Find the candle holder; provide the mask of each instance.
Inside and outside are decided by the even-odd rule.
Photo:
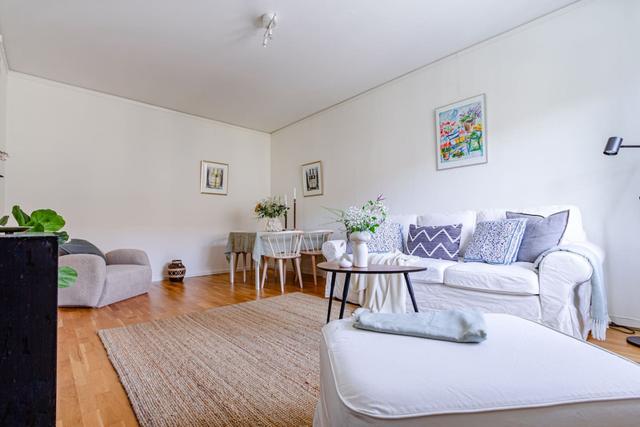
[[[297,215],[297,202],[295,198],[293,200],[293,229],[296,230],[297,228],[297,223],[296,219]]]

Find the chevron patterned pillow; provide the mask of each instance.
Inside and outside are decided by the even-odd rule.
[[[462,228],[462,224],[458,224],[441,226],[418,226],[410,225],[407,243],[407,251],[411,255],[427,258],[434,258],[454,261],[458,258]]]

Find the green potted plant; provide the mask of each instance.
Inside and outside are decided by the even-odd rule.
[[[12,215],[19,227],[26,227],[25,233],[51,233],[56,235],[60,244],[66,242],[69,238],[68,232],[61,230],[66,223],[63,217],[53,210],[49,209],[40,209],[33,211],[30,215],[23,211],[20,206],[16,205],[12,209]],[[58,268],[58,288],[66,288],[74,284],[77,279],[77,270],[67,266],[63,266]],[[0,218],[0,226],[5,226],[8,222],[10,216],[6,215]]]

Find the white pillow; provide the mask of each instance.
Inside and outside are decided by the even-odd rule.
[[[463,256],[466,248],[474,232],[476,223],[476,212],[469,210],[452,213],[428,213],[417,217],[417,226],[439,226],[457,224],[462,224],[461,240],[460,245],[460,255]]]

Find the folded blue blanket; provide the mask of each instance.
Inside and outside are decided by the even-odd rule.
[[[487,338],[486,325],[482,313],[475,311],[452,310],[440,311],[433,310],[416,313],[374,313],[362,308],[353,313],[354,327],[361,329],[378,332],[411,336],[441,340],[464,343],[478,343],[483,341]]]

